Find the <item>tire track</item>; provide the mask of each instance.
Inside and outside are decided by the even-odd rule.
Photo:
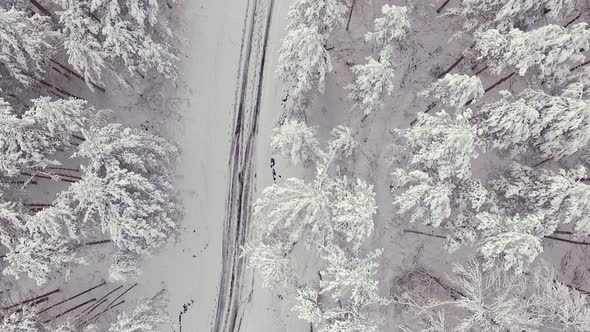
[[[222,247],[222,269],[220,279],[215,322],[212,332],[238,332],[240,327],[235,325],[238,317],[240,298],[240,288],[243,277],[243,261],[240,257],[240,249],[245,243],[247,231],[251,213],[251,202],[253,171],[253,159],[262,91],[262,87],[266,49],[270,29],[271,17],[274,0],[248,0],[248,12],[244,29],[240,59],[240,70],[238,74],[238,85],[235,97],[234,125],[229,166],[229,186],[226,210],[227,214],[224,224],[224,233]]]

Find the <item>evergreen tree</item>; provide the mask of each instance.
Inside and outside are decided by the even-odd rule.
[[[131,313],[124,312],[117,316],[117,321],[109,328],[108,332],[159,332],[172,326],[172,322],[168,315],[167,309],[168,305],[167,291],[163,290],[154,295],[155,297],[142,299]]]
[[[45,72],[46,62],[55,52],[55,48],[59,35],[52,27],[50,18],[35,14],[31,16],[27,12],[18,10],[14,8],[6,9],[0,8],[0,62],[9,75],[13,77],[22,84],[29,85],[36,79],[40,79]]]

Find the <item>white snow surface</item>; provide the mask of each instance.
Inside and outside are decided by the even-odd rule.
[[[189,100],[182,107],[179,121],[170,120],[170,134],[175,137],[182,150],[182,157],[180,161],[178,183],[185,208],[185,216],[178,242],[146,263],[143,277],[139,282],[147,291],[157,289],[161,282],[170,292],[170,311],[175,322],[175,331],[180,331],[178,316],[185,305],[195,301],[182,316],[182,331],[211,331],[215,315],[221,266],[222,242],[228,184],[228,168],[234,111],[234,96],[236,87],[241,43],[246,12],[246,1],[236,0],[190,0],[183,3],[184,31],[179,32],[186,36],[187,44],[180,72],[185,75],[178,81],[179,86],[185,83]]]

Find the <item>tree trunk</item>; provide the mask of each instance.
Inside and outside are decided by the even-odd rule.
[[[79,297],[93,290],[103,286],[106,285],[106,281],[103,281],[102,283],[96,286],[90,288],[75,295],[50,306],[39,312],[40,313],[42,313],[51,309],[62,304]]]
[[[436,282],[439,286],[448,291],[451,293],[451,297],[456,300],[458,299],[457,294],[461,297],[466,297],[464,293],[450,286],[444,282],[438,277],[432,275],[423,269],[421,272],[422,273],[427,276],[432,280]]]
[[[568,243],[573,244],[579,245],[590,246],[590,243],[578,241],[566,239],[561,238],[552,236],[546,236],[543,238],[554,240]]]
[[[55,18],[52,13],[38,2],[39,1],[33,0],[29,0],[30,3],[35,7],[42,13],[46,16],[48,16],[55,20]]]
[[[105,239],[107,240],[100,240],[96,241],[88,242],[82,245],[85,246],[91,246],[103,244],[112,243],[113,241],[109,239]]]
[[[489,66],[486,66],[484,67],[475,73],[474,75],[477,76],[489,68]]]
[[[79,328],[86,325],[91,322],[96,320],[99,316],[116,307],[126,302],[123,300],[110,307],[108,307],[104,310],[101,312],[100,312],[91,318],[87,320],[83,323],[78,325],[77,327]]]
[[[446,0],[436,11],[439,15],[443,9],[447,6],[450,1],[451,0]]]
[[[564,25],[564,28],[566,28],[572,24],[582,16],[582,13],[579,13],[578,15]]]
[[[450,67],[436,77],[439,79],[443,77],[449,73],[465,59],[465,55],[463,53]]]
[[[25,176],[29,176],[32,178],[34,177],[44,179],[52,180],[54,179],[50,177],[37,174],[33,174],[35,175],[25,172],[21,172],[20,174]],[[63,179],[59,179],[59,181],[70,183],[77,183],[78,181],[71,180],[69,179],[65,179],[61,178]]]
[[[75,172],[79,173],[80,171],[80,169],[73,168],[59,167],[47,167],[47,169],[55,170],[59,170]]]
[[[439,238],[443,239],[447,239],[447,237],[441,235],[431,234],[423,232],[412,230],[404,229],[404,233],[411,233],[416,234],[423,235],[431,237]]]
[[[346,27],[346,31],[349,31],[351,19],[352,18],[353,12],[356,2],[356,0],[352,0],[352,2],[350,8],[349,14]]]
[[[584,62],[571,68],[570,69],[571,72],[575,71],[589,64],[590,64],[590,60],[588,60]]]
[[[96,84],[92,82],[86,82],[86,81],[82,76],[82,75],[78,73],[74,70],[63,64],[52,59],[50,59],[50,61],[66,71],[76,77],[82,81],[86,83],[89,83],[97,89],[103,93],[106,93],[106,89],[103,87]]]
[[[138,283],[135,283],[135,284],[131,286],[121,294],[112,301],[107,306],[107,308],[110,308],[113,304],[114,303],[119,299],[125,295],[125,294],[138,285]]]
[[[511,78],[515,75],[515,72],[512,72],[512,73],[505,77],[501,79],[489,87],[484,90],[484,93],[486,93],[492,90],[498,86]]]
[[[63,312],[52,318],[45,321],[43,322],[46,324],[50,322],[71,312],[92,302],[96,301],[96,297],[92,299],[88,300],[74,307]]]
[[[55,289],[51,291],[33,298],[14,304],[8,307],[3,308],[3,310],[7,310],[18,306],[32,302],[49,296],[54,294],[60,292],[60,289]]]

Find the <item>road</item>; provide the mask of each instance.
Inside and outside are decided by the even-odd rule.
[[[270,30],[274,0],[248,0],[247,13],[247,18],[242,41],[240,60],[240,68],[235,96],[234,126],[229,164],[229,186],[226,211],[227,215],[224,224],[222,250],[222,266],[215,322],[212,332],[236,332],[240,330],[241,322],[239,311],[241,289],[244,273],[244,260],[240,258],[241,247],[245,244],[248,226],[251,216],[253,181],[255,170],[254,156],[257,130],[261,104],[262,86],[265,70],[267,46]]]

